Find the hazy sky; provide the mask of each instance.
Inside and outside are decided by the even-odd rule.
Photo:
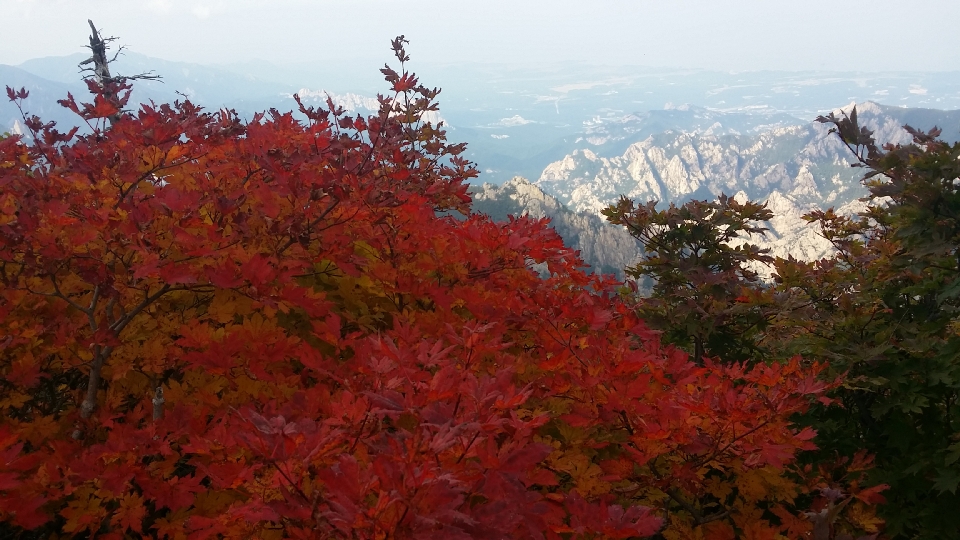
[[[412,41],[409,49],[415,60],[427,63],[481,62],[522,64],[576,62],[748,70],[960,70],[960,0],[943,0],[404,0],[0,0],[3,34],[0,38],[0,63],[15,64],[34,57],[79,53],[88,33],[86,18],[91,18],[107,35],[116,35],[133,51],[166,59],[204,63],[233,62],[257,57],[279,63],[339,61],[381,63],[390,59],[388,44],[393,35],[404,34]]]

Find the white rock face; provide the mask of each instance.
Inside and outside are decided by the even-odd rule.
[[[526,119],[519,115],[515,115],[508,118],[502,118],[498,124],[507,127],[511,127],[524,125],[532,123],[534,121]]]
[[[815,209],[834,207],[847,214],[863,211],[866,205],[858,199],[868,194],[860,181],[863,169],[851,168],[852,156],[836,135],[829,134],[829,126],[817,123],[787,126],[773,125],[748,135],[722,133],[718,122],[708,129],[690,133],[668,132],[650,136],[629,146],[620,156],[601,156],[588,149],[580,149],[546,167],[536,184],[573,211],[599,215],[601,210],[623,195],[642,204],[650,200],[680,204],[692,199],[712,199],[723,193],[766,203],[775,215],[766,225],[770,231],[765,238],[754,238],[754,242],[771,249],[772,255],[807,260],[818,259],[830,253],[832,248],[801,216]],[[907,143],[912,139],[887,109],[870,102],[857,105],[860,124],[872,129],[878,142]],[[849,114],[852,104],[840,109]]]
[[[557,199],[547,195],[539,188],[523,177],[517,177],[500,186],[489,184],[484,184],[479,191],[473,194],[475,204],[480,201],[510,201],[512,205],[521,210],[516,216],[529,215],[535,218],[546,217],[561,210],[561,206]]]
[[[322,89],[318,90],[312,90],[305,88],[301,88],[296,94],[305,102],[318,102],[325,105],[328,95],[335,105],[344,108],[345,110],[353,112],[361,109],[370,112],[379,110],[379,101],[374,97],[370,97],[352,93],[340,94],[331,93]]]

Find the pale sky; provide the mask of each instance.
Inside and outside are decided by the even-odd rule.
[[[414,61],[429,63],[468,62],[530,64],[571,62],[613,65],[640,65],[729,70],[804,70],[813,69],[876,71],[897,70],[960,71],[960,0],[404,0],[0,0],[0,63],[17,64],[30,58],[80,53],[88,35],[87,17],[134,52],[171,60],[204,63],[230,63],[256,58],[280,64],[334,60],[378,64],[391,60],[389,40],[397,34],[406,34]]]

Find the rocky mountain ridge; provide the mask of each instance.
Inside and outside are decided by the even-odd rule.
[[[815,122],[798,125],[774,125],[745,135],[724,130],[720,117],[710,128],[688,132],[669,131],[648,136],[629,145],[622,154],[606,157],[589,148],[582,148],[546,166],[535,185],[573,211],[599,215],[599,211],[623,195],[641,203],[650,200],[679,204],[692,199],[712,199],[723,193],[767,203],[776,216],[767,224],[770,231],[766,237],[752,239],[758,244],[771,249],[773,255],[808,260],[821,258],[832,248],[801,216],[813,209],[835,207],[840,213],[851,214],[864,210],[866,190],[860,181],[863,170],[850,167],[852,157],[848,150],[826,125]],[[944,127],[944,139],[953,140],[960,138],[960,111],[935,111],[897,108],[866,102],[856,105],[861,123],[874,131],[876,139],[883,143],[908,143],[912,139],[902,126],[909,123],[921,129],[930,129],[936,124]],[[634,120],[626,117],[619,125],[610,126],[609,132],[623,133]],[[850,113],[854,103],[840,110]]]

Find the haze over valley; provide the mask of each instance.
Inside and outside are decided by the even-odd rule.
[[[711,199],[722,193],[767,202],[775,214],[766,237],[753,239],[779,256],[813,259],[826,255],[831,247],[800,218],[806,211],[833,206],[848,214],[863,208],[859,170],[850,168],[848,152],[822,125],[812,122],[818,115],[857,106],[865,122],[883,142],[908,143],[903,123],[923,129],[941,126],[945,140],[960,140],[960,72],[718,71],[654,67],[545,64],[522,68],[510,64],[451,63],[418,63],[415,57],[409,66],[427,86],[441,86],[440,110],[424,119],[445,124],[449,140],[468,143],[467,157],[476,163],[481,174],[474,185],[475,210],[502,217],[526,213],[551,217],[559,232],[594,268],[623,276],[623,268],[637,259],[640,248],[626,233],[610,231],[599,211],[623,195],[642,203],[649,199],[680,204],[692,198]],[[377,107],[376,94],[386,89],[375,63],[283,66],[261,60],[212,65],[172,61],[126,52],[114,64],[115,72],[126,74],[153,72],[163,80],[135,82],[132,103],[165,102],[187,98],[209,109],[231,108],[247,119],[272,107],[285,112],[296,108],[293,93],[308,104],[325,106],[327,97],[353,114],[371,114]],[[77,66],[86,56],[81,54],[36,58],[14,65],[0,65],[0,79],[6,85],[31,91],[26,110],[64,126],[77,125],[78,118],[55,103],[69,92],[80,98],[87,93]],[[0,129],[23,133],[20,111],[10,102],[0,103]]]

